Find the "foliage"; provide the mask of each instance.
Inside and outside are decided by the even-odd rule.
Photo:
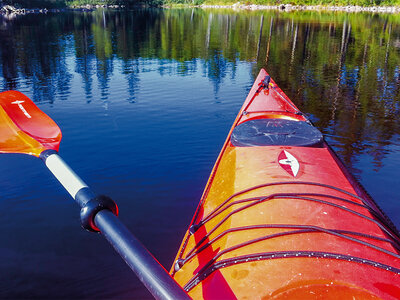
[[[140,2],[153,1],[151,0],[4,0],[2,4],[8,4],[13,5],[18,7],[31,8],[58,8],[70,6],[97,5],[124,5],[129,6]],[[153,0],[158,1],[160,0]]]
[[[19,7],[30,8],[54,8],[65,7],[65,0],[4,0],[3,3]]]

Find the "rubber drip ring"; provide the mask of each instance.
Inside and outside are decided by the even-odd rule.
[[[92,199],[85,204],[81,209],[80,214],[81,224],[83,228],[89,231],[96,232],[100,231],[96,225],[94,221],[95,219],[95,215],[100,211],[106,209],[110,210],[114,215],[118,216],[118,208],[115,202],[109,197],[101,195]]]

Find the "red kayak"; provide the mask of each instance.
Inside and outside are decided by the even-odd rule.
[[[193,299],[400,299],[400,241],[397,229],[349,172],[324,140],[322,135],[288,98],[265,71],[261,70],[235,121],[214,167],[198,207],[177,255],[171,274]]]

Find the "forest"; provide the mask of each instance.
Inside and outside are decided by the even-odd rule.
[[[31,8],[62,8],[74,6],[85,5],[121,5],[128,6],[134,5],[140,3],[147,3],[154,2],[154,0],[4,0],[0,0],[0,5],[11,5],[16,7]]]

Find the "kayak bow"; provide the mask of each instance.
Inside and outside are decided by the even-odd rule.
[[[280,89],[265,71],[261,70],[235,121],[214,167],[191,224],[184,238],[171,272],[174,278],[195,299],[233,299],[238,298],[261,299],[396,299],[400,298],[400,243],[398,231],[373,200],[349,172],[324,140],[322,135]]]

